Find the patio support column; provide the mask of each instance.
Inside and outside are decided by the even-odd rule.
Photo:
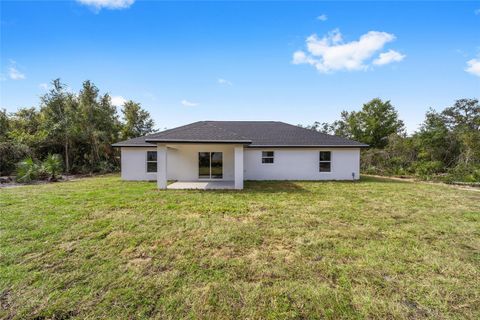
[[[167,187],[167,149],[166,145],[158,144],[157,145],[157,187],[160,189],[166,189]]]
[[[234,185],[235,189],[243,189],[243,183],[244,177],[243,179],[244,168],[243,170],[244,159],[243,154],[244,150],[243,145],[241,146],[235,146],[234,149]]]

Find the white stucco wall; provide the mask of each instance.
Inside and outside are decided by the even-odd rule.
[[[198,180],[198,152],[223,152],[223,178],[214,180],[223,180],[234,181],[234,145],[212,144],[202,144],[182,145],[169,145],[167,156],[168,180],[191,181]]]
[[[151,148],[137,147],[121,147],[121,178],[124,180],[149,180],[153,181],[157,179],[157,175],[155,172],[151,173],[147,173],[146,161],[147,151],[158,151],[155,147]]]
[[[352,180],[352,171],[355,175],[355,179],[359,179],[360,167],[360,149],[331,148],[327,149],[319,149],[307,148],[303,149],[295,148],[288,149],[284,148],[278,149],[273,148],[269,149],[250,149],[246,148],[244,154],[244,166],[245,170],[244,175],[245,180]],[[331,151],[331,172],[319,172],[319,151]],[[261,159],[262,151],[274,151],[274,164],[263,164]]]
[[[214,180],[225,180],[234,181],[234,149],[235,145],[207,144],[183,145],[169,145],[167,151],[167,179],[171,180],[186,181],[191,181],[198,180],[198,152],[223,152],[223,178]],[[121,176],[123,180],[149,180],[153,181],[157,179],[157,173],[146,173],[146,157],[147,151],[157,151],[157,148],[131,147],[121,147]]]
[[[298,148],[284,149],[286,148],[254,149],[245,148],[243,153],[244,159],[244,180],[352,180],[352,171],[358,180],[360,171],[360,149],[346,149],[342,148],[318,149],[308,148],[302,149]],[[223,152],[223,180],[234,181],[234,145],[206,144],[198,144],[196,145],[169,145],[167,152],[167,176],[168,180],[191,181],[198,180],[198,152]],[[146,151],[157,151],[157,148],[129,147],[121,147],[121,176],[123,180],[149,180],[153,181],[157,179],[156,173],[146,173]],[[319,152],[321,151],[332,151],[332,169],[331,173],[319,172]],[[262,164],[261,157],[263,151],[274,151],[274,164]]]

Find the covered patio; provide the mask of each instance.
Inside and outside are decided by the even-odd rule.
[[[201,190],[216,189],[243,189],[244,158],[244,145],[235,141],[225,141],[212,143],[208,141],[194,142],[190,142],[178,141],[166,143],[163,141],[154,141],[157,147],[156,156],[156,177],[158,189],[197,189]],[[167,182],[172,180],[177,181],[169,185]]]

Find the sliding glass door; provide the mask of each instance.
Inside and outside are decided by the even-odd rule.
[[[211,178],[215,179],[219,179],[223,178],[223,154],[220,152],[212,152],[211,155],[211,163],[210,168],[211,166],[210,175],[211,173]]]
[[[202,179],[209,179],[210,177],[210,153],[208,152],[199,152],[199,178]]]
[[[199,152],[199,179],[219,179],[223,178],[223,156],[222,152]]]

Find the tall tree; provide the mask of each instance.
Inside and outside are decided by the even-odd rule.
[[[393,134],[404,135],[404,124],[399,118],[397,112],[389,101],[382,101],[378,97],[363,105],[361,111],[342,111],[340,119],[330,124],[326,123],[321,123],[315,122],[312,126],[306,127],[319,131],[345,137],[363,142],[368,144],[372,147],[379,148],[384,148],[388,143],[388,137]]]
[[[72,139],[76,132],[74,128],[76,121],[77,102],[74,95],[66,92],[65,89],[65,85],[58,79],[52,80],[52,88],[48,93],[41,97],[42,128],[46,132],[51,145],[54,144],[58,144],[63,148],[65,167],[66,172],[69,173],[70,169],[70,164],[69,149]]]
[[[476,131],[480,131],[480,105],[478,99],[460,99],[455,102],[453,106],[445,109],[442,113],[446,124],[452,129],[472,130]]]
[[[121,128],[121,125],[118,118],[116,107],[112,104],[111,97],[107,94],[102,95],[99,100],[96,119],[97,127],[103,128],[101,131],[97,129],[97,137],[99,145],[98,145],[100,152],[100,158],[102,158],[102,161],[109,161],[112,156],[113,158],[113,149],[110,144],[115,141],[118,141]]]
[[[438,113],[435,110],[431,109],[426,114],[425,119],[420,128],[413,136],[414,143],[419,151],[419,160],[424,161],[441,161],[446,166],[452,165],[456,160],[459,150],[458,151],[459,146],[457,138],[454,134],[451,133],[442,114]]]
[[[40,128],[41,121],[39,112],[33,107],[29,108],[20,108],[17,112],[13,113],[9,120],[10,124],[10,129],[8,133],[9,138],[10,138],[18,143],[24,144],[30,147],[34,147],[37,146],[43,142],[44,137],[41,131],[39,130]]]
[[[99,89],[90,81],[88,80],[83,82],[82,88],[78,96],[79,101],[80,121],[79,120],[80,127],[83,137],[83,141],[88,143],[84,146],[86,153],[84,154],[89,164],[90,172],[93,172],[98,159],[98,150],[97,129],[102,130],[96,127],[96,121],[98,109],[98,99]]]
[[[28,156],[38,159],[43,159],[49,154],[63,154],[65,172],[84,172],[109,171],[115,169],[116,164],[116,154],[110,144],[117,142],[122,135],[129,137],[137,136],[153,132],[153,122],[148,112],[142,109],[139,104],[132,101],[128,102],[123,111],[125,119],[125,124],[119,120],[116,107],[112,105],[111,97],[107,94],[100,95],[99,90],[91,81],[84,81],[78,95],[68,92],[65,85],[58,78],[52,82],[52,89],[41,98],[40,111],[34,108],[23,108],[12,114],[7,114],[6,110],[0,110],[0,172],[9,174],[15,169],[15,165],[21,160]]]
[[[460,99],[455,102],[453,106],[445,109],[442,114],[445,124],[453,133],[460,142],[461,151],[459,156],[458,161],[466,165],[473,163],[480,163],[480,105],[478,99]]]
[[[398,118],[398,113],[389,101],[383,101],[378,98],[376,98],[363,105],[362,110],[356,113],[352,116],[350,127],[353,131],[353,137],[363,142],[368,144],[372,147],[383,148],[388,144],[388,137],[392,134],[402,134],[404,131],[404,123]]]
[[[130,100],[125,103],[122,110],[123,115],[124,119],[124,123],[122,131],[122,139],[128,139],[145,135],[153,132],[154,122],[151,118],[149,112],[141,108],[140,104]]]

